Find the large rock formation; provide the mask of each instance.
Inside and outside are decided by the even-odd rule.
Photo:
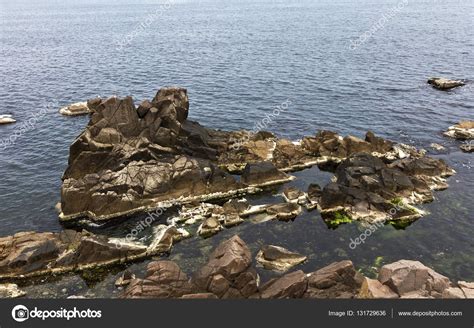
[[[61,219],[66,220],[78,217],[87,217],[97,220],[106,219],[152,209],[172,203],[182,203],[228,197],[244,192],[254,191],[254,185],[286,182],[290,177],[266,164],[249,168],[243,179],[244,183],[240,182],[219,167],[218,157],[229,149],[229,141],[235,133],[218,131],[204,128],[197,123],[187,120],[189,104],[186,90],[181,88],[167,88],[159,91],[152,101],[144,101],[136,109],[131,96],[121,99],[113,97],[105,100],[96,99],[87,102],[93,113],[86,129],[74,142],[70,148],[69,165],[63,177],[61,208]]]
[[[164,228],[159,226],[150,245],[146,245],[125,239],[111,238],[100,235],[96,235],[86,231],[78,232],[71,230],[65,230],[59,233],[52,233],[22,232],[11,236],[0,238],[0,279],[17,279],[54,273],[61,273],[95,268],[133,261],[169,251],[172,243],[186,237],[184,232],[174,227],[168,227]]]
[[[353,136],[343,137],[332,131],[320,131],[297,142],[276,138],[273,134],[263,131],[255,133],[244,131],[225,132],[206,128],[188,119],[189,103],[186,90],[181,88],[160,89],[152,101],[144,101],[136,108],[131,97],[88,100],[87,106],[93,111],[90,121],[84,132],[75,140],[70,149],[69,166],[64,174],[61,192],[61,220],[68,220],[80,217],[87,217],[93,220],[104,220],[159,208],[236,197],[242,194],[258,192],[265,186],[287,182],[295,178],[286,173],[315,165],[336,171],[337,182],[327,185],[322,192],[315,184],[306,193],[287,190],[284,197],[291,203],[260,207],[269,215],[265,219],[289,220],[295,218],[302,210],[300,204],[309,209],[318,207],[326,214],[344,210],[349,216],[381,218],[381,213],[390,209],[389,202],[401,198],[412,204],[432,199],[431,189],[446,188],[443,177],[453,173],[443,162],[425,156],[414,148],[382,139],[369,131],[363,140]],[[198,233],[207,237],[219,232],[223,226],[228,227],[242,222],[242,213],[227,214],[216,211],[204,219]],[[403,217],[411,219],[420,216],[409,208],[397,212],[397,219]],[[242,175],[238,179],[230,173]]]

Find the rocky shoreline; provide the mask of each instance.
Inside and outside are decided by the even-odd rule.
[[[152,261],[148,264],[146,272],[142,278],[125,271],[114,284],[118,288],[126,287],[120,297],[125,298],[241,299],[243,298],[256,299],[307,298],[319,299],[327,298],[474,298],[474,283],[462,281],[453,283],[446,277],[416,261],[402,260],[382,266],[376,279],[367,278],[358,271],[350,260],[339,261],[309,273],[298,270],[287,273],[263,283],[254,267],[251,251],[244,241],[236,235],[220,243],[211,254],[207,262],[189,277],[175,262],[167,260]],[[107,246],[106,239],[85,232],[81,233],[67,231],[59,234],[57,241],[50,236],[49,243],[64,243],[64,238],[70,238],[65,245],[69,248],[74,240],[83,251],[67,251],[61,256],[54,258],[55,247],[50,244],[31,248],[25,247],[23,253],[16,252],[16,259],[10,257],[9,262],[4,260],[0,265],[3,280],[7,277],[6,272],[21,261],[27,262],[11,279],[27,278],[31,274],[19,274],[27,269],[36,269],[35,274],[53,274],[66,269],[82,270],[121,261],[129,261],[140,257],[144,250],[139,247],[129,247],[122,251],[113,250]],[[287,270],[305,261],[305,257],[288,251],[278,246],[263,246],[255,258],[257,263],[264,262],[268,265],[267,269],[278,270],[283,267]],[[0,296],[5,298],[10,297],[22,297],[27,294],[12,282],[0,284]],[[35,235],[21,233],[16,236],[15,244],[29,239],[30,247]],[[103,262],[107,257],[108,263]]]

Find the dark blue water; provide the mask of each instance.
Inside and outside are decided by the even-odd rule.
[[[19,123],[0,127],[0,140],[5,140],[17,132],[24,123],[36,118],[6,149],[0,148],[0,236],[26,230],[56,231],[62,229],[54,210],[55,203],[59,201],[60,177],[67,164],[68,147],[88,121],[86,117],[69,118],[58,115],[56,111],[60,106],[99,95],[133,95],[137,101],[153,97],[158,88],[169,84],[188,87],[192,117],[207,126],[226,129],[251,128],[276,106],[289,99],[292,105],[267,128],[280,136],[295,138],[315,133],[319,129],[332,129],[341,133],[362,136],[368,129],[393,140],[426,147],[433,142],[444,144],[449,151],[442,155],[459,173],[450,179],[451,189],[436,194],[435,202],[425,207],[432,212],[403,231],[387,227],[380,230],[364,246],[354,252],[347,249],[348,239],[358,235],[360,228],[356,223],[329,231],[316,213],[305,215],[291,224],[266,224],[256,230],[250,223],[227,231],[209,241],[189,240],[176,247],[175,252],[183,257],[196,255],[190,249],[202,244],[206,250],[221,239],[238,232],[256,248],[262,243],[276,243],[311,254],[307,270],[340,258],[351,258],[360,266],[370,266],[376,257],[383,256],[385,261],[407,258],[419,259],[451,277],[474,280],[474,220],[472,155],[460,153],[457,142],[443,138],[440,132],[461,119],[474,119],[473,84],[448,92],[440,92],[429,87],[425,82],[430,75],[474,80],[474,2],[453,0],[390,1],[386,0],[260,1],[80,1],[11,1],[0,0],[0,114],[13,114]],[[350,45],[396,6],[402,7],[354,50]],[[300,183],[312,182],[313,171],[300,172]]]

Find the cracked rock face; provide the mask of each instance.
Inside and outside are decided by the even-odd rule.
[[[353,219],[365,220],[371,223],[386,220],[411,220],[420,217],[421,213],[409,205],[433,200],[433,190],[446,189],[447,185],[444,178],[455,173],[441,160],[428,157],[412,157],[396,160],[391,163],[387,164],[379,158],[366,153],[357,153],[348,158],[337,167],[335,174],[336,181],[329,184],[323,188],[320,205],[324,218],[329,220],[337,218],[339,212]]]
[[[64,173],[61,191],[61,219],[66,220],[82,217],[87,217],[93,220],[103,220],[149,210],[165,203],[181,203],[223,198],[254,190],[249,185],[263,185],[286,182],[291,178],[278,170],[269,163],[257,163],[247,168],[242,177],[242,183],[220,167],[219,158],[226,154],[232,154],[228,150],[240,132],[225,132],[204,128],[197,123],[187,120],[189,103],[186,90],[181,88],[160,89],[152,101],[143,101],[137,109],[131,97],[121,99],[114,97],[103,100],[99,99],[89,101],[88,105],[92,112],[90,122],[84,131],[73,143],[70,148],[69,165]],[[258,162],[266,159],[273,150],[273,143],[257,139],[251,147],[253,156],[245,155],[244,166],[253,159]],[[270,134],[256,133],[251,138],[274,137]],[[271,147],[265,148],[268,143]]]
[[[169,251],[173,242],[188,237],[187,232],[174,227],[158,226],[151,244],[147,245],[125,239],[114,238],[93,234],[85,230],[78,232],[71,230],[65,230],[59,233],[52,233],[22,232],[11,236],[0,238],[0,278],[11,279],[17,279],[54,273],[60,273],[83,270],[119,264],[146,258],[153,255]]]

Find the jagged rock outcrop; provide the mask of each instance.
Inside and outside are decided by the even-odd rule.
[[[174,227],[158,227],[150,245],[146,245],[125,239],[113,238],[94,234],[86,231],[78,232],[71,230],[65,230],[59,233],[41,232],[22,232],[11,236],[0,238],[0,279],[17,279],[54,273],[61,273],[95,268],[123,263],[145,258],[168,251],[174,241],[187,237],[184,232]]]
[[[98,99],[89,101],[88,105],[92,112],[90,121],[84,132],[75,140],[70,149],[69,165],[64,174],[61,192],[61,219],[65,220],[81,217],[88,217],[95,220],[102,220],[144,211],[171,203],[183,203],[228,197],[242,193],[255,191],[254,186],[260,184],[282,183],[291,178],[264,163],[249,167],[242,179],[245,183],[239,182],[231,175],[219,167],[218,158],[230,145],[229,141],[237,132],[224,132],[204,128],[197,123],[187,120],[189,104],[186,90],[181,88],[166,88],[159,91],[152,101],[144,101],[136,109],[131,96],[121,99],[113,97],[104,100]],[[269,181],[276,177],[277,181]]]
[[[363,140],[353,136],[343,137],[332,131],[320,131],[297,142],[277,138],[269,132],[222,131],[205,128],[188,119],[189,103],[186,90],[182,88],[165,88],[160,90],[151,101],[145,100],[136,108],[131,97],[90,100],[87,105],[92,112],[90,121],[84,132],[75,140],[70,149],[69,165],[64,174],[61,192],[61,220],[68,220],[85,216],[93,220],[104,220],[159,208],[213,200],[239,197],[243,194],[257,192],[268,185],[285,183],[295,178],[286,173],[315,165],[333,170],[349,158],[363,154],[383,162],[382,170],[368,174],[362,173],[349,179],[350,183],[337,182],[328,186],[321,192],[313,185],[306,195],[289,189],[285,194],[287,201],[297,204],[272,206],[264,208],[270,216],[274,213],[274,218],[287,220],[298,215],[303,204],[308,210],[319,206],[326,212],[336,205],[345,207],[350,212],[356,205],[364,211],[380,210],[381,198],[388,201],[388,194],[397,198],[399,189],[403,195],[414,189],[415,194],[429,197],[431,193],[426,189],[436,183],[445,186],[441,176],[433,176],[431,172],[417,173],[423,167],[437,165],[437,161],[424,156],[423,152],[402,144],[397,144],[376,136],[369,131]],[[221,231],[220,224],[226,227],[242,223],[242,216],[213,213],[210,219],[202,222],[200,232],[204,237]],[[365,190],[356,184],[357,179],[369,180],[383,177],[385,188],[375,188],[375,183],[367,182],[373,190]],[[398,178],[404,174],[411,180],[411,185],[404,185]],[[240,180],[230,173],[241,174]],[[336,201],[327,202],[335,195]],[[382,196],[376,195],[379,191],[384,192]],[[390,173],[398,176],[390,178]],[[283,216],[282,211],[289,213]]]
[[[393,220],[398,221],[402,220],[409,221],[420,217],[421,213],[410,205],[433,200],[433,191],[447,188],[445,177],[452,175],[454,171],[446,165],[444,161],[427,157],[410,157],[393,161],[387,164],[379,158],[366,153],[357,153],[344,160],[337,168],[335,174],[335,181],[324,187],[320,202],[323,218],[329,221],[336,219],[340,216],[346,216],[351,219],[364,220],[372,223],[379,221]]]

